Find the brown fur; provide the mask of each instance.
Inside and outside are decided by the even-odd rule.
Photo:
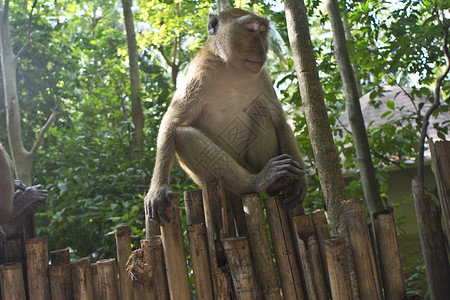
[[[14,187],[12,175],[11,170],[11,165],[10,160],[8,155],[0,143],[0,224],[7,219],[10,214],[12,210],[13,205]]]
[[[287,123],[268,74],[264,66],[266,60],[268,45],[268,21],[250,12],[238,9],[228,9],[210,17],[208,29],[210,37],[204,47],[191,62],[185,81],[177,90],[162,121],[158,138],[156,163],[149,191],[145,199],[146,215],[157,220],[161,217],[166,218],[165,210],[170,200],[169,174],[176,154],[183,168],[197,184],[221,178],[228,192],[236,195],[267,190],[273,193],[282,193],[288,204],[298,206],[303,200],[306,190],[305,167],[292,131]],[[295,187],[288,187],[293,182]]]

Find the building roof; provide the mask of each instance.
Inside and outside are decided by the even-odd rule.
[[[401,120],[403,126],[409,123],[416,127],[417,112],[421,106],[421,115],[423,116],[432,104],[424,95],[421,97],[415,96],[413,101],[411,97],[412,88],[386,85],[380,86],[377,90],[367,93],[360,98],[360,103],[366,129],[374,128],[387,123]],[[437,131],[432,124],[439,123],[443,126],[450,126],[450,113],[446,112],[441,112],[437,117],[431,116],[428,128],[428,136],[435,141],[440,139],[437,134]],[[349,122],[347,109],[338,119],[340,124],[336,126],[351,131]],[[450,140],[450,133],[444,136],[446,140]],[[429,157],[429,152],[424,154]],[[371,98],[372,92],[375,92]]]

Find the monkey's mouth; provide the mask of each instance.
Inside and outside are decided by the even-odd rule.
[[[248,59],[245,59],[245,61],[251,63],[256,64],[263,65],[265,61],[256,61]]]
[[[263,66],[265,62],[264,60],[262,61],[256,61],[248,59],[245,59],[246,62],[251,64],[255,66],[261,67]]]

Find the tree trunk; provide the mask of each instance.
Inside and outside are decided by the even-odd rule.
[[[339,68],[344,87],[346,101],[349,114],[349,120],[354,141],[358,165],[367,206],[368,206],[371,215],[376,212],[384,210],[384,208],[380,194],[379,187],[372,159],[363,117],[359,101],[359,97],[355,79],[350,59],[347,48],[345,34],[337,0],[327,0],[326,4],[333,33],[334,49],[335,55]]]
[[[217,0],[216,2],[218,9],[218,11],[221,11],[225,9],[233,7],[232,6],[231,1],[229,0]]]
[[[435,14],[438,16],[438,22],[442,28],[442,47],[446,61],[446,65],[441,76],[437,79],[434,94],[434,101],[430,108],[425,113],[420,130],[420,136],[418,145],[417,168],[417,173],[412,183],[412,189],[419,230],[421,244],[426,270],[427,278],[430,294],[430,300],[447,298],[450,293],[450,287],[447,282],[450,282],[450,269],[439,212],[437,206],[433,201],[429,195],[425,195],[424,190],[424,162],[425,140],[427,135],[429,120],[432,114],[440,105],[440,93],[442,84],[445,78],[450,71],[450,55],[448,47],[448,41],[449,25],[439,19],[439,14]]]
[[[293,60],[297,75],[311,142],[315,160],[315,165],[318,171],[319,177],[324,196],[332,233],[336,236],[339,235],[345,237],[347,244],[347,255],[349,263],[349,267],[348,272],[350,273],[354,300],[358,298],[358,293],[350,248],[348,244],[348,232],[342,208],[343,201],[347,200],[347,195],[336,149],[332,135],[324,100],[323,93],[318,74],[314,52],[311,41],[305,6],[303,0],[285,0],[285,11],[289,37]]]
[[[342,212],[342,202],[347,199],[345,186],[339,163],[338,157],[332,135],[325,105],[321,86],[318,75],[314,53],[310,37],[306,11],[303,1],[287,0],[285,3],[285,9],[288,31],[294,64],[297,74],[310,137],[321,184],[323,191],[330,220],[330,224],[334,235],[343,235],[348,236],[345,221]]]
[[[3,7],[3,1],[0,1],[0,47],[4,94],[4,100],[6,115],[6,125],[12,160],[13,159],[16,178],[22,181],[25,185],[30,186],[32,182],[31,175],[31,170],[35,155],[43,139],[45,134],[54,122],[58,110],[61,97],[58,98],[56,105],[46,123],[41,129],[31,150],[27,151],[24,147],[22,140],[20,110],[16,82],[16,75],[17,61],[20,55],[28,44],[31,38],[30,28],[28,28],[28,33],[27,40],[16,55],[13,52],[9,22],[9,1],[6,1]],[[35,0],[29,18],[32,16],[32,12],[36,4]],[[32,23],[30,18],[29,24]]]
[[[134,28],[133,17],[131,9],[132,5],[132,0],[122,0],[127,40],[129,61],[130,73],[130,89],[131,111],[132,120],[134,125],[131,146],[131,155],[133,159],[140,159],[142,155],[143,149],[144,131],[143,133],[144,123],[144,115],[140,96],[141,90],[138,60],[138,55],[135,30]]]

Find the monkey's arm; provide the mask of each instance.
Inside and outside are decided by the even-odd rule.
[[[304,174],[294,179],[287,179],[283,178],[274,183],[267,191],[271,194],[276,194],[281,191],[283,198],[283,202],[286,208],[291,209],[296,207],[303,203],[306,193],[307,188],[306,171],[306,167],[299,150],[296,138],[282,111],[282,108],[277,99],[276,105],[280,111],[278,121],[276,125],[279,143],[280,152],[288,155],[294,159],[298,164],[303,173]]]
[[[154,170],[152,177],[149,191],[145,197],[145,210],[146,216],[150,217],[158,222],[160,221],[160,217],[166,218],[165,210],[170,204],[171,195],[173,193],[169,185],[169,178],[175,155],[175,133],[176,129],[179,125],[179,120],[173,114],[174,109],[171,105],[163,118],[159,130],[157,142],[157,150]]]

